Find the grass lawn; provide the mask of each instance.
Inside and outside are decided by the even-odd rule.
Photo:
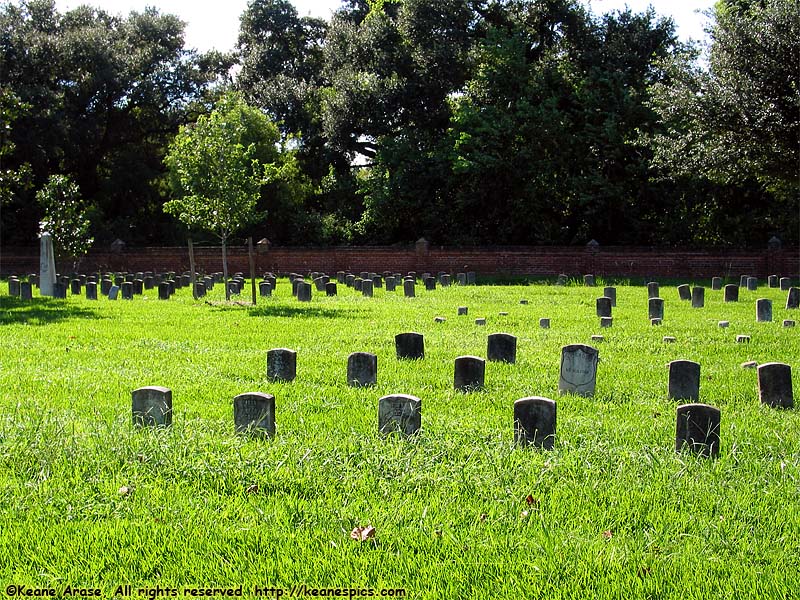
[[[407,598],[797,598],[800,587],[800,413],[759,404],[756,369],[742,369],[740,363],[781,361],[800,368],[800,328],[783,328],[780,321],[800,314],[783,308],[787,294],[776,289],[741,290],[739,303],[722,303],[722,293],[706,288],[706,308],[692,309],[672,285],[661,285],[666,314],[662,326],[649,325],[646,287],[618,285],[613,328],[601,330],[594,306],[603,286],[507,285],[418,289],[413,300],[378,288],[370,299],[340,284],[338,298],[315,292],[312,303],[297,303],[285,278],[271,298],[259,299],[259,306],[226,305],[221,284],[204,301],[194,301],[186,288],[162,302],[153,289],[131,301],[0,298],[0,583],[30,588],[98,588],[105,599],[131,584],[133,597],[164,597],[155,586],[176,588],[179,596],[207,587],[238,589],[253,597],[257,585],[269,598],[303,584],[331,597],[333,588],[388,594],[402,588]],[[667,399],[667,362],[684,358],[701,363],[701,400],[722,410],[721,453],[715,461],[675,452],[675,402]],[[558,401],[558,434],[553,451],[514,447],[513,402],[525,396],[544,396]],[[589,342],[592,334],[603,334],[595,397],[557,396],[561,346]],[[503,331],[517,336],[517,364],[487,363],[485,390],[465,394],[453,390],[453,361],[460,355],[486,356],[486,335]],[[233,434],[232,398],[249,390],[275,395],[277,436],[266,441]],[[377,433],[377,399],[396,392],[422,399],[422,431],[410,439]],[[154,384],[172,389],[174,412],[172,428],[136,430],[131,424],[131,391]],[[378,385],[351,389],[346,383],[347,356],[358,350],[378,355]],[[298,351],[297,379],[286,384],[266,380],[266,351],[279,346]],[[423,361],[397,361],[393,336],[407,330],[425,334]],[[774,300],[774,323],[755,323],[755,301],[762,296]],[[374,526],[375,536],[359,543],[349,537],[354,527]],[[551,330],[539,329],[539,317],[551,318]],[[736,334],[750,334],[750,344],[736,344]],[[469,306],[468,316],[457,316],[458,306]]]

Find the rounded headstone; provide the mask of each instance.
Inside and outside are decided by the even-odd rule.
[[[597,349],[583,344],[575,344],[562,347],[561,361],[559,382],[558,387],[561,394],[570,393],[588,397],[594,394],[596,382],[596,373],[599,360],[599,353]]]
[[[587,274],[585,275],[584,276],[584,285],[588,287],[594,287],[596,284],[595,280],[595,276],[591,274]]]
[[[659,284],[652,281],[647,283],[648,298],[655,298],[659,297]]]
[[[680,284],[677,288],[679,295],[680,300],[688,301],[691,299],[691,295],[690,286],[687,284]]]
[[[469,391],[482,389],[485,381],[485,361],[481,358],[474,356],[461,356],[455,359],[454,372],[454,389],[461,391]]]
[[[705,288],[696,286],[691,289],[691,300],[692,308],[703,308],[704,306]]]
[[[363,297],[373,297],[373,293],[374,285],[373,280],[369,279],[362,280],[361,290]]]
[[[739,296],[739,286],[733,284],[729,284],[724,287],[724,302],[738,302]]]
[[[720,428],[721,416],[718,408],[705,404],[695,403],[678,406],[676,410],[676,451],[680,452],[685,449],[705,457],[715,457],[719,455],[720,437]]]
[[[779,287],[781,291],[786,291],[790,289],[791,285],[791,279],[787,277],[781,277],[779,280]]]
[[[331,297],[337,296],[337,282],[330,281],[325,284],[325,290],[326,296]]]
[[[758,282],[757,278],[753,277],[748,277],[747,280],[747,289],[750,291],[756,291],[758,286]]]
[[[303,281],[299,281],[297,285],[297,300],[301,302],[310,302],[312,298],[312,286],[310,283]]]
[[[611,299],[611,306],[616,308],[616,303],[617,291],[615,287],[606,286],[608,287],[604,287],[603,296]]]
[[[773,320],[772,301],[769,299],[761,298],[756,301],[756,322],[770,322]]]
[[[169,388],[158,386],[148,386],[132,391],[132,414],[134,426],[169,426],[172,422],[172,393]]]
[[[424,339],[423,335],[415,332],[400,333],[395,336],[396,355],[398,359],[424,359]]]
[[[722,289],[723,285],[723,278],[721,277],[712,277],[712,282],[711,287],[713,291],[718,291]]]
[[[275,400],[273,395],[259,392],[248,392],[236,396],[233,400],[234,425],[236,433],[245,433],[258,436],[273,437],[275,433]]]
[[[601,317],[600,322],[600,327],[603,328],[611,328],[613,325],[613,318],[611,317]]]
[[[511,334],[505,333],[495,333],[488,336],[487,341],[487,360],[492,361],[497,361],[515,364],[516,357],[517,338]]]
[[[551,322],[550,318],[540,318],[539,320],[539,324],[540,328],[545,329],[549,329],[551,324]]]
[[[682,400],[695,402],[699,401],[700,373],[701,368],[699,363],[687,360],[674,360],[669,363],[668,396],[669,400]]]
[[[475,320],[475,324],[479,326],[485,326],[486,324],[486,319],[484,318],[476,318]]]
[[[604,296],[596,299],[596,313],[598,317],[612,317],[612,302],[611,298]]]
[[[550,399],[542,397],[525,397],[514,402],[514,419],[515,443],[520,446],[531,445],[549,450],[554,447],[556,427],[556,402]]]
[[[272,284],[268,281],[260,281],[259,284],[259,292],[261,297],[270,297],[272,294]]]
[[[414,396],[403,394],[394,394],[380,398],[378,406],[378,428],[380,433],[385,434],[396,432],[407,435],[413,435],[421,429],[421,400]]]
[[[776,362],[759,365],[758,370],[759,398],[762,403],[772,407],[785,408],[793,408],[793,394],[791,369],[790,365]]]
[[[377,355],[365,352],[357,352],[349,354],[347,365],[347,382],[350,387],[359,387],[375,385],[377,382]]]
[[[291,381],[295,379],[296,375],[297,355],[296,351],[285,348],[270,349],[267,353],[267,378],[273,381]]]
[[[648,315],[650,319],[658,319],[663,320],[664,316],[664,299],[656,297],[651,297],[648,301]]]
[[[796,287],[791,287],[788,291],[786,305],[786,309],[795,309],[800,308],[800,288]]]
[[[404,280],[403,286],[404,292],[404,297],[411,298],[415,297],[415,280]]]
[[[778,276],[776,275],[772,275],[768,276],[768,287],[771,288],[777,288],[778,286]]]

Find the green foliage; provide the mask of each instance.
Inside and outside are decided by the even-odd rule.
[[[800,161],[800,93],[796,84],[800,79],[800,10],[796,2],[785,0],[765,0],[761,2],[720,2],[714,11],[715,21],[710,30],[712,41],[708,70],[702,70],[681,56],[671,66],[672,81],[655,86],[653,105],[671,129],[653,139],[655,166],[662,168],[667,174],[701,176],[721,184],[751,185],[755,181],[783,205],[777,214],[797,214],[800,189],[797,174]]]
[[[45,213],[40,223],[40,234],[46,232],[52,235],[56,257],[71,258],[76,266],[88,251],[95,239],[90,234],[91,223],[87,217],[89,212],[86,202],[81,198],[78,185],[67,176],[61,175],[53,175],[48,180],[45,186],[37,192],[36,198]]]

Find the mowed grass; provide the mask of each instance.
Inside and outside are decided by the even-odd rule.
[[[274,587],[404,589],[408,598],[793,598],[800,587],[800,417],[797,410],[776,410],[759,405],[756,370],[740,368],[742,361],[785,362],[793,367],[796,398],[800,329],[780,326],[800,312],[784,310],[786,292],[764,288],[740,293],[740,302],[723,304],[721,292],[706,290],[706,308],[692,310],[672,286],[662,285],[666,319],[660,327],[648,323],[646,287],[618,285],[613,328],[601,330],[594,305],[603,288],[549,285],[450,287],[428,292],[419,284],[414,300],[378,288],[370,299],[340,284],[338,298],[316,293],[311,304],[297,303],[286,280],[280,280],[274,297],[259,299],[258,306],[226,305],[219,285],[205,301],[194,301],[186,288],[169,301],[158,301],[155,289],[132,301],[35,299],[28,303],[0,296],[0,582],[34,587],[98,587],[110,598],[118,585],[192,587]],[[685,358],[701,363],[701,400],[722,411],[721,454],[715,461],[674,452],[675,402],[667,400],[667,362]],[[534,394],[559,402],[555,450],[518,449],[513,442],[513,401]],[[595,397],[557,396],[561,346],[589,342],[592,334],[603,334]],[[518,336],[517,364],[487,363],[485,390],[466,394],[453,391],[453,363],[462,354],[485,356],[487,334],[504,331]],[[263,391],[276,396],[277,437],[260,441],[233,434],[232,397],[247,391]],[[421,397],[423,431],[409,439],[377,433],[377,399],[392,392]],[[148,385],[162,385],[173,390],[174,425],[166,430],[136,430],[131,423],[131,390]],[[378,354],[378,386],[359,390],[346,386],[346,357],[357,350]],[[266,380],[266,351],[278,346],[298,352],[298,377],[288,384]],[[426,357],[421,361],[397,361],[393,335],[407,331],[424,333]],[[773,299],[774,323],[755,323],[755,299]],[[350,531],[372,525],[376,535],[363,543],[350,539]],[[539,329],[539,317],[552,318],[551,330]],[[735,344],[735,334],[750,334],[750,344]],[[469,316],[457,316],[457,306],[469,306]]]

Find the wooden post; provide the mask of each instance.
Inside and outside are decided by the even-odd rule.
[[[256,285],[255,278],[255,264],[253,246],[253,242],[252,237],[248,237],[248,253],[250,273],[251,282],[252,298],[252,304],[255,306],[257,303]]]
[[[193,249],[193,242],[191,237],[188,238],[188,243],[190,266],[190,283],[192,291],[193,299],[197,300],[196,284],[195,263]]]

